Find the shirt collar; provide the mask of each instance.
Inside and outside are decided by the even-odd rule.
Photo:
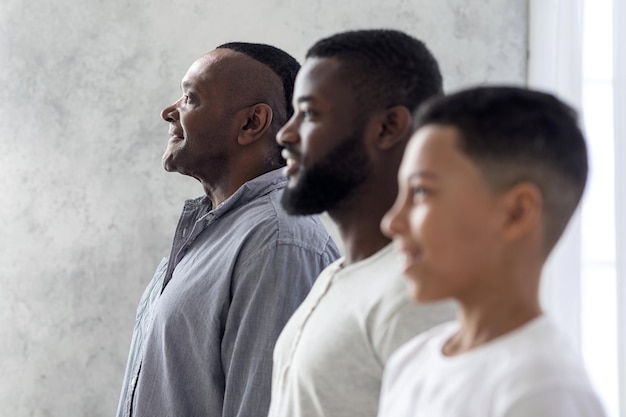
[[[208,206],[208,210],[212,215],[213,219],[235,208],[243,205],[261,196],[269,193],[277,189],[284,188],[287,182],[286,177],[282,174],[283,169],[280,168],[263,174],[245,183],[241,186],[227,199],[213,209],[211,200],[206,195],[198,198],[186,201],[186,207],[193,209],[203,205]]]

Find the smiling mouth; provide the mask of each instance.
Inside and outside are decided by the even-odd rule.
[[[169,127],[168,133],[170,137],[170,140],[176,139],[183,140],[184,138],[184,133],[180,125],[175,124],[171,124]]]
[[[296,174],[300,167],[300,163],[298,159],[296,159],[294,154],[290,152],[286,149],[282,149],[281,155],[286,162],[286,166],[283,171],[284,175],[289,178]]]
[[[406,269],[413,265],[419,261],[421,257],[421,251],[419,250],[410,248],[401,244],[398,244],[397,247],[399,253],[403,264]]]
[[[182,136],[176,135],[170,135],[170,137],[168,143],[173,143],[181,141],[185,140],[184,139]]]

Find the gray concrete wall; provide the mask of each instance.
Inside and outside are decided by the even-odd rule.
[[[425,40],[440,61],[448,90],[481,82],[524,82],[526,73],[527,0],[389,0],[233,1],[127,0],[3,0],[0,4],[0,170],[0,374],[0,416],[111,416],[115,412],[137,301],[160,258],[166,254],[183,200],[202,192],[194,180],[162,171],[160,159],[167,140],[167,125],[159,119],[159,111],[179,95],[179,81],[193,60],[222,42],[237,40],[264,42],[280,46],[301,60],[308,46],[321,37],[346,29],[388,27],[404,30]]]

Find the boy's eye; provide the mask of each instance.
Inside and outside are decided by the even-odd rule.
[[[422,186],[412,186],[410,189],[411,194],[414,201],[423,199],[426,195],[427,194],[427,190]]]
[[[425,189],[421,186],[415,186],[413,187],[412,188],[412,194],[415,196],[419,196],[424,194],[425,193]]]

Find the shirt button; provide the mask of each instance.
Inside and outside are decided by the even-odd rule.
[[[134,377],[131,381],[131,387],[135,387],[135,386],[137,382],[137,377]]]

